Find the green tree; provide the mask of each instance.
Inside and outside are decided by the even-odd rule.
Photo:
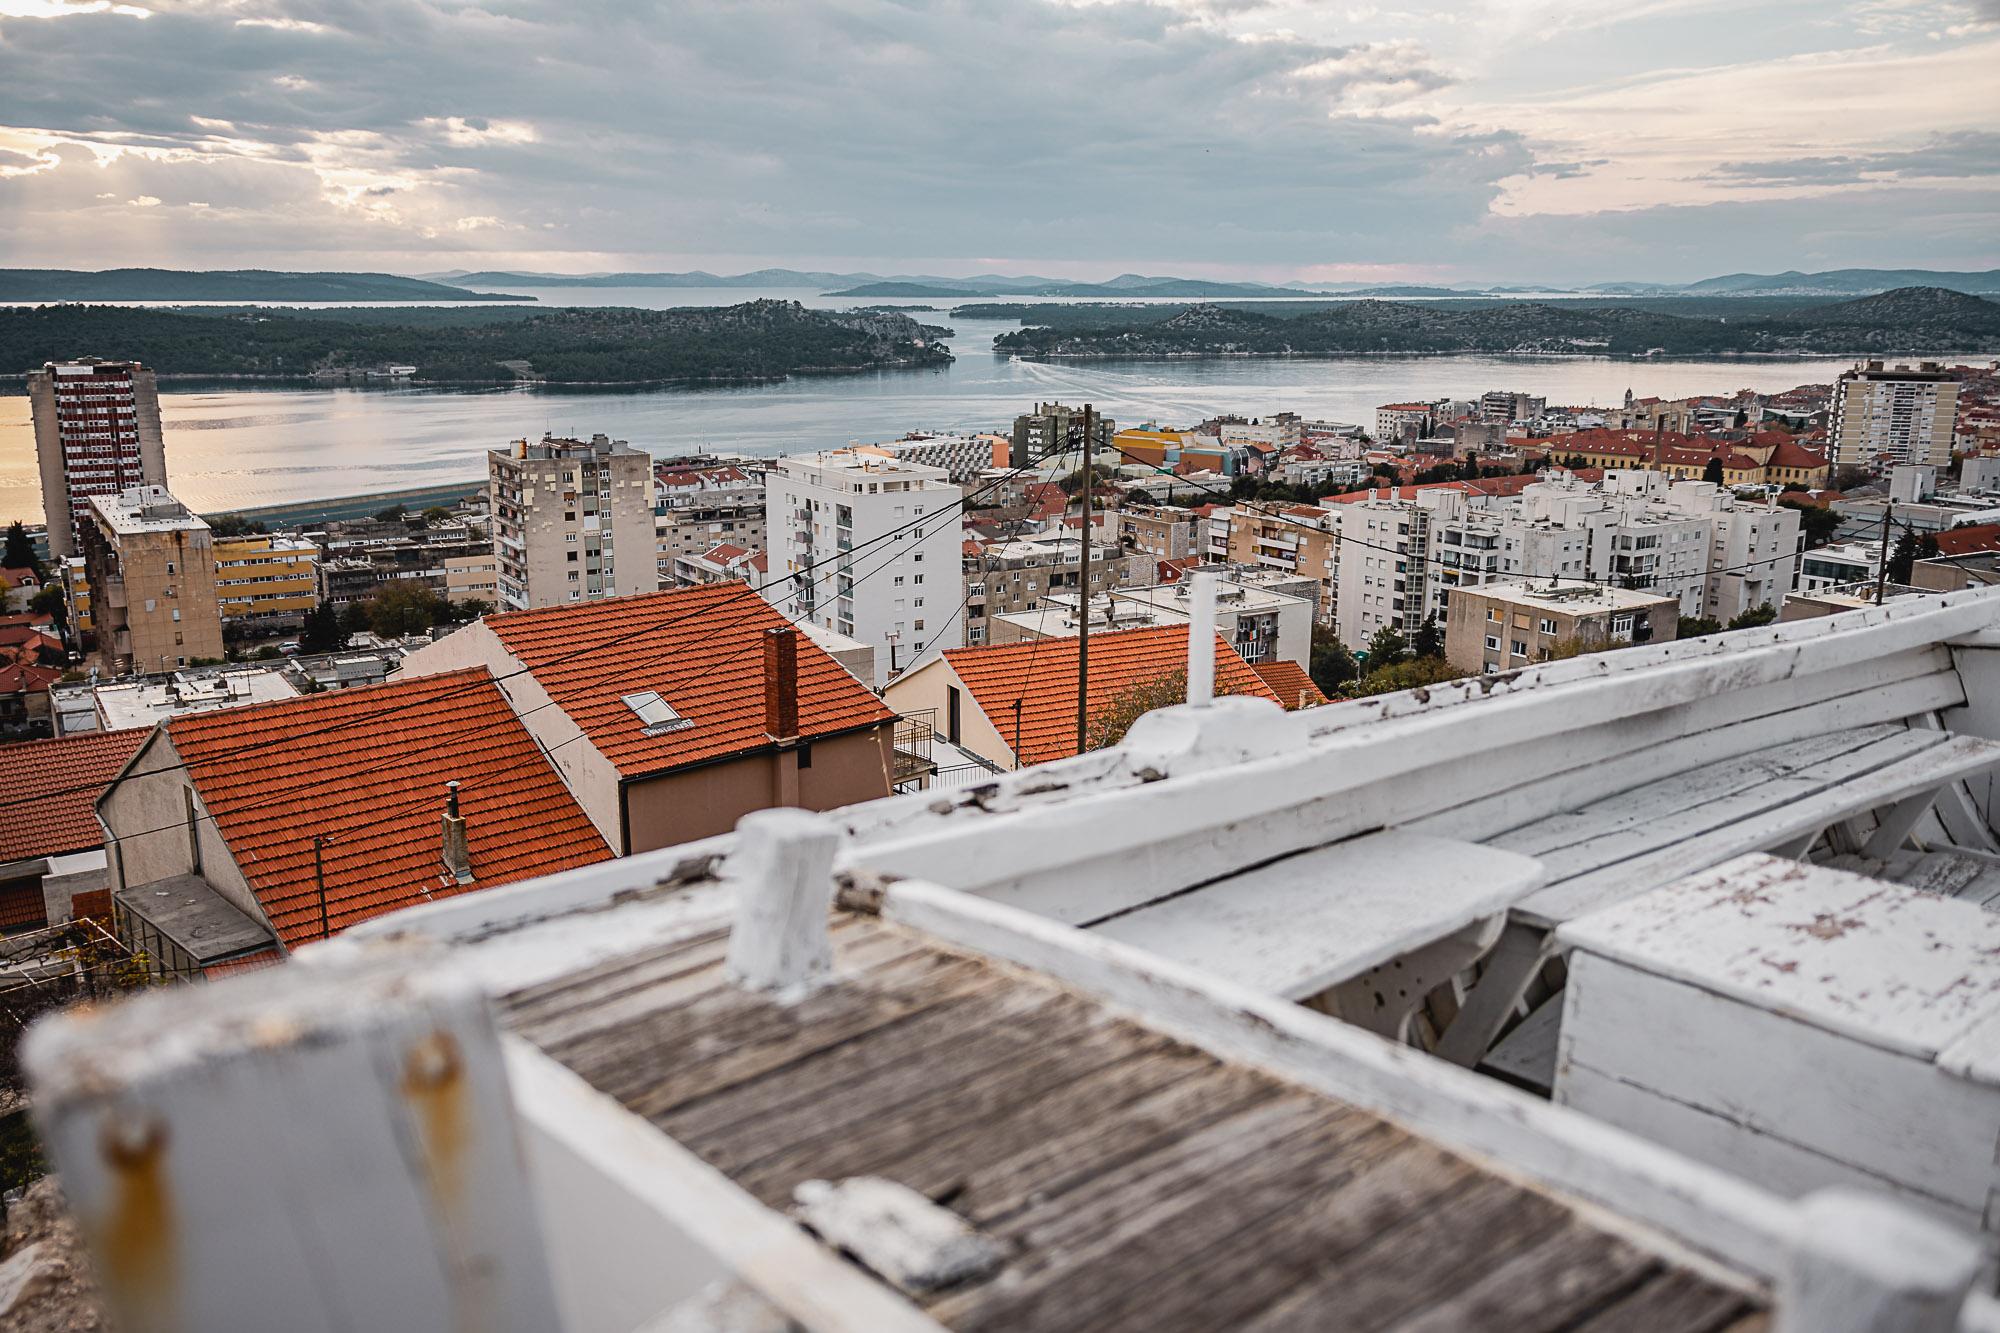
[[[268,526],[263,521],[250,519],[243,515],[235,513],[227,513],[205,519],[214,537],[225,538],[268,533]]]
[[[340,609],[340,626],[343,631],[350,635],[367,631],[371,629],[370,601],[357,600],[348,603]]]
[[[1431,685],[1462,678],[1470,674],[1453,666],[1443,658],[1421,658],[1404,661],[1385,667],[1375,667],[1371,654],[1370,670],[1346,691],[1347,697],[1360,698]]]
[[[1682,615],[1678,618],[1676,637],[1682,639],[1701,637],[1722,632],[1723,626],[1719,620],[1711,617],[1694,617]]]
[[[450,510],[442,506],[433,505],[425,509],[422,514],[422,518],[427,526],[435,527],[451,521],[453,516]]]
[[[369,622],[374,632],[382,638],[394,638],[426,632],[443,617],[444,608],[440,598],[428,587],[418,580],[394,580],[379,589],[369,604]]]
[[[1918,556],[1919,545],[1917,534],[1906,524],[1901,530],[1887,564],[1887,577],[1890,582],[1908,585],[1912,572],[1914,563]]]
[[[1129,684],[1104,701],[1087,719],[1085,734],[1085,750],[1096,750],[1119,744],[1137,719],[1153,710],[1187,702],[1187,676],[1183,667]],[[1214,691],[1217,697],[1242,692],[1218,678]]]
[[[1746,610],[1729,621],[1725,628],[1729,630],[1735,630],[1758,627],[1772,623],[1777,619],[1777,607],[1767,602]]]
[[[1721,457],[1713,454],[1707,461],[1704,467],[1702,479],[1706,482],[1721,485],[1724,481],[1724,467]]]
[[[1332,627],[1315,623],[1312,632],[1308,672],[1315,685],[1330,698],[1334,697],[1359,675],[1359,667],[1353,656],[1342,643]]]
[[[9,525],[6,531],[4,553],[0,555],[0,567],[12,569],[28,569],[34,571],[38,581],[46,581],[46,571],[22,523],[17,520]]]
[[[1404,635],[1393,626],[1385,625],[1371,637],[1367,651],[1366,666],[1370,674],[1398,664],[1408,659],[1410,655],[1410,644]]]
[[[1814,505],[1792,495],[1780,494],[1777,504],[1796,510],[1799,514],[1800,527],[1808,549],[1820,547],[1832,540],[1842,523],[1842,517],[1827,507]]]
[[[299,642],[301,651],[310,654],[331,653],[347,648],[350,633],[343,625],[340,613],[330,602],[322,601],[305,617]]]
[[[1415,659],[1442,659],[1445,653],[1445,634],[1433,613],[1425,617],[1409,640],[1409,651]]]
[[[408,511],[403,504],[395,503],[378,512],[373,516],[376,521],[385,522],[394,522],[404,520]]]
[[[68,605],[62,589],[59,585],[51,583],[41,588],[30,600],[28,605],[31,612],[51,617],[61,633],[66,636],[68,631]]]

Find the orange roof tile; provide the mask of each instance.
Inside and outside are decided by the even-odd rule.
[[[146,727],[12,744],[5,748],[9,799],[20,802],[0,824],[0,863],[100,847],[105,839],[94,810],[95,801],[150,733]]]
[[[947,650],[944,656],[983,713],[1007,742],[1015,746],[1022,766],[1076,755],[1076,732],[1078,639],[1053,637],[1033,641]],[[1186,668],[1188,628],[1183,625],[1093,633],[1090,638],[1089,708],[1095,712],[1126,687]],[[1219,635],[1215,670],[1218,689],[1275,700],[1277,696]],[[1014,702],[1022,702],[1017,744]]]
[[[1940,555],[1955,556],[2000,549],[2000,524],[1980,524],[1964,526],[1936,533],[1936,540]]]
[[[738,582],[687,588],[488,616],[484,622],[623,776],[648,775],[767,748],[762,647],[764,632],[790,623],[755,592]],[[801,633],[797,638],[798,712],[802,738],[809,740],[892,722],[895,714],[826,652]],[[652,690],[693,726],[651,737],[622,696]]]
[[[1272,691],[1280,703],[1288,710],[1322,705],[1328,701],[1303,667],[1288,658],[1251,665],[1252,669]]]
[[[162,725],[255,898],[288,949],[321,937],[319,891],[314,862],[314,835],[323,835],[322,869],[329,925],[334,932],[409,905],[609,860],[608,847],[483,667],[173,719]],[[459,779],[474,881],[467,887],[445,882],[440,865],[445,782]]]

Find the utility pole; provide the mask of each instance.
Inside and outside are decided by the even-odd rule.
[[[322,849],[327,839],[324,834],[315,834],[313,838],[315,879],[317,890],[321,938],[325,939],[330,937],[327,903],[323,871]]]
[[[1080,557],[1078,687],[1076,730],[1076,747],[1079,754],[1086,749],[1088,721],[1088,669],[1091,531],[1092,513],[1092,456],[1094,441],[1094,410],[1092,404],[1084,404],[1083,411],[1082,515],[1082,541]]]
[[[1875,603],[1878,607],[1882,604],[1886,587],[1887,562],[1889,557],[1889,546],[1892,527],[1893,499],[1885,501],[1881,551],[1878,563]]]

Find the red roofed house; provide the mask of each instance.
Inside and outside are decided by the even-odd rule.
[[[891,706],[903,714],[932,709],[944,739],[1003,768],[1023,767],[1075,755],[1079,640],[1073,635],[991,646],[953,649],[892,683],[885,693]],[[1122,690],[1186,669],[1188,630],[1186,626],[1165,626],[1091,634],[1088,707],[1094,714]],[[1214,673],[1218,692],[1254,695],[1276,701],[1277,695],[1219,635]]]
[[[102,889],[106,874],[105,838],[93,806],[99,794],[117,775],[149,733],[143,728],[21,743],[7,747],[9,800],[14,806],[0,823],[0,933],[64,921],[70,917],[70,901],[75,892]]]
[[[1254,664],[1252,668],[1258,676],[1273,692],[1282,706],[1289,711],[1322,705],[1328,701],[1323,693],[1311,679],[1305,668],[1293,660],[1280,658]]]
[[[489,672],[474,669],[170,719],[152,731],[96,804],[110,840],[110,878],[120,937],[162,973],[187,977],[279,953],[400,908],[606,861],[612,853],[519,720]]]
[[[401,667],[405,677],[481,665],[491,670],[526,728],[540,742],[604,839],[622,855],[664,847],[730,830],[744,813],[780,805],[825,810],[890,794],[895,714],[873,692],[742,583],[723,583],[489,616],[407,656]]]

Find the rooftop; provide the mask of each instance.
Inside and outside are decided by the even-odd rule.
[[[93,809],[96,797],[127,763],[148,734],[144,729],[94,733],[9,745],[5,752],[8,765],[8,801],[19,803],[0,823],[0,863],[61,854],[103,845],[104,836]]]
[[[245,669],[212,674],[179,672],[167,681],[137,681],[95,687],[96,708],[107,729],[148,727],[166,719],[188,713],[211,711],[298,697],[299,691],[281,670]]]
[[[487,616],[482,622],[589,737],[592,745],[627,777],[661,772],[767,748],[762,640],[767,632],[791,623],[746,585],[731,582]],[[798,725],[805,740],[891,723],[895,714],[815,643],[798,644]],[[691,726],[649,736],[624,696],[653,691]]]
[[[336,931],[400,907],[608,860],[611,853],[483,667],[172,719],[162,728],[259,904],[288,949],[321,937],[319,895],[323,883],[330,928]],[[460,805],[468,826],[473,884],[445,883],[440,870],[440,822],[448,780],[461,782]],[[315,836],[324,839],[316,872]]]
[[[1534,584],[1515,583],[1490,583],[1460,590],[1469,595],[1508,603],[1531,609],[1556,611],[1574,614],[1612,610],[1634,610],[1677,604],[1675,598],[1650,592],[1594,583]]]
[[[627,456],[642,453],[623,440],[613,440],[601,433],[586,440],[545,435],[541,440],[533,442],[525,439],[514,441],[503,449],[491,451],[494,455],[524,460],[578,459],[616,455]]]
[[[181,531],[192,532],[208,532],[208,525],[179,501],[163,486],[148,485],[128,488],[114,495],[91,495],[88,502],[105,525],[119,535]]]

